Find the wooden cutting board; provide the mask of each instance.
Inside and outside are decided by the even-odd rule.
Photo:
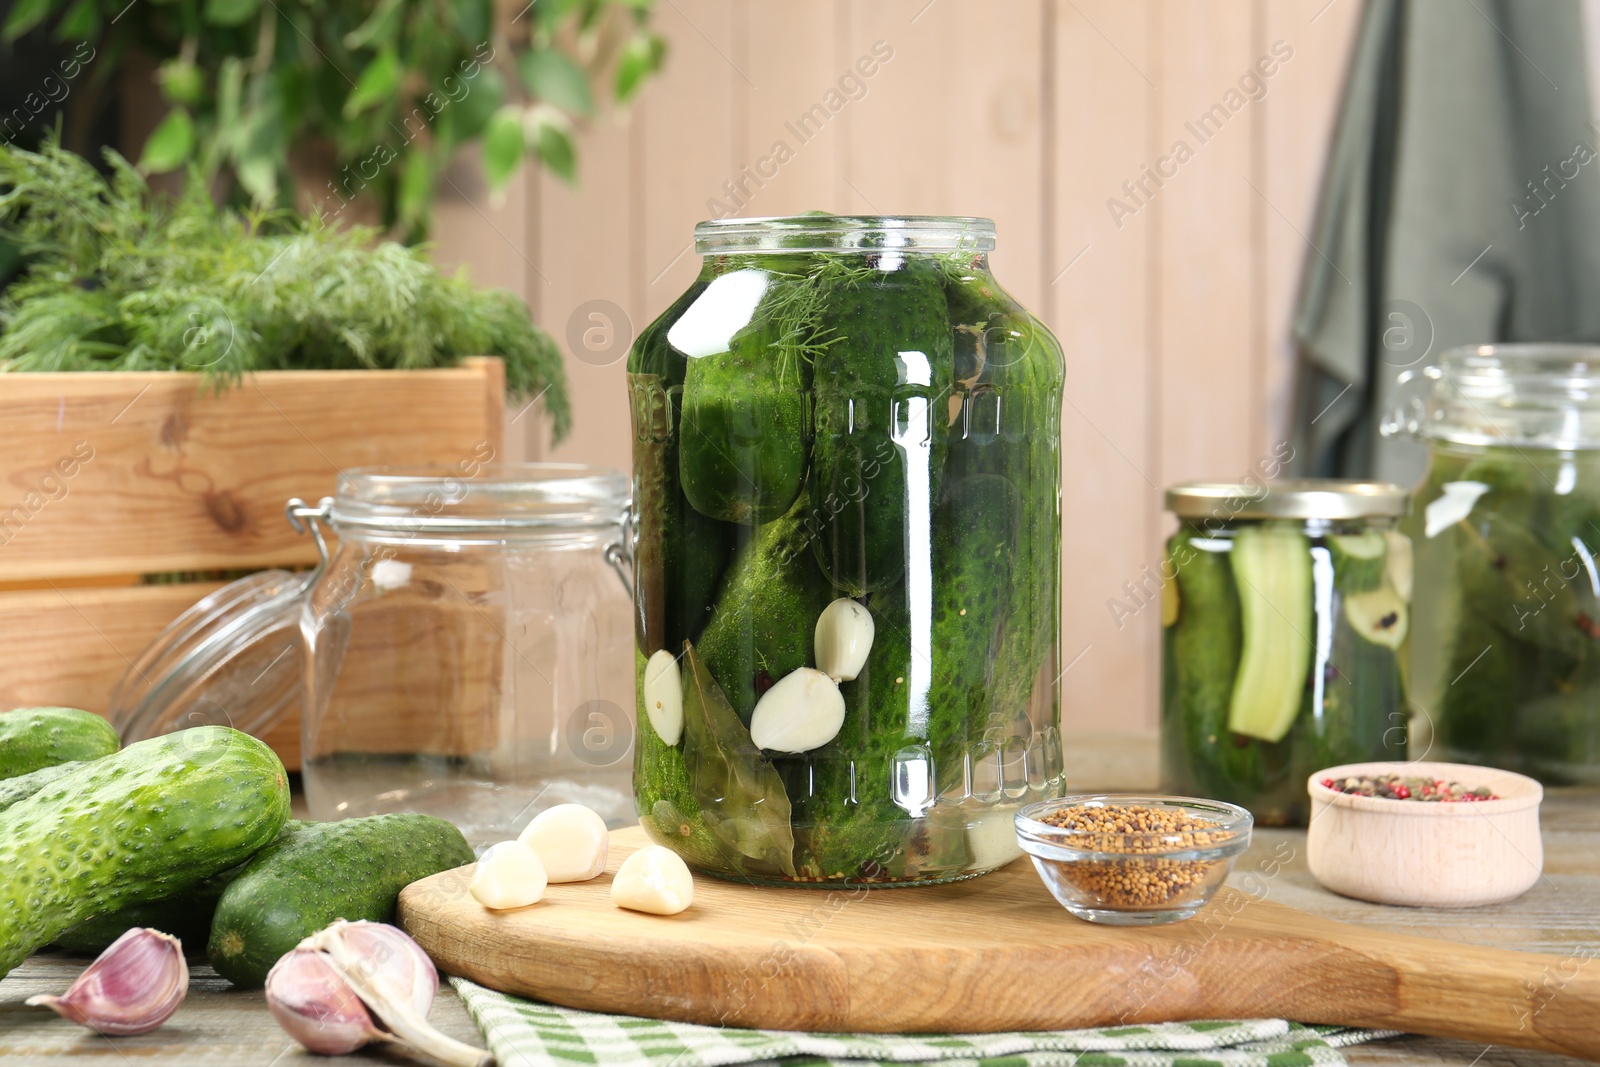
[[[938,1032],[1057,1029],[1213,1018],[1283,1017],[1308,1022],[1387,1028],[1600,1058],[1600,967],[1583,959],[1484,948],[1384,932],[1333,922],[1227,887],[1193,920],[1165,926],[1112,928],[1077,920],[1055,903],[1026,858],[983,878],[936,887],[868,890],[755,888],[697,875],[695,906],[675,917],[626,912],[609,903],[610,879],[623,858],[647,842],[641,829],[614,832],[608,871],[592,882],[552,886],[540,904],[508,912],[488,912],[469,895],[470,865],[413,883],[400,896],[399,920],[443,970],[500,990],[576,1008],[737,1027],[831,1031]]]

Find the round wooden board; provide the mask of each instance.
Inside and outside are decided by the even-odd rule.
[[[624,858],[647,842],[640,828],[613,832],[608,872],[591,882],[551,886],[541,903],[513,911],[490,912],[469,896],[470,866],[422,879],[401,893],[399,920],[443,970],[503,991],[581,1009],[741,1027],[860,1032],[967,1032],[1053,1029],[1212,1018],[1286,1017],[1311,1022],[1383,1027],[1599,1056],[1600,975],[1577,974],[1554,998],[1540,997],[1542,975],[1562,972],[1559,958],[1377,932],[1329,921],[1228,888],[1194,920],[1160,927],[1104,927],[1077,920],[1055,903],[1026,858],[983,878],[934,887],[891,889],[761,889],[697,875],[695,906],[675,917],[624,912],[609,902],[610,879]]]

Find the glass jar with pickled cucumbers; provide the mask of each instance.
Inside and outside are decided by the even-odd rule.
[[[636,807],[645,830],[701,871],[760,884],[930,884],[984,873],[1015,859],[1014,809],[1063,790],[1058,693],[1060,574],[1059,418],[1064,365],[1058,341],[998,285],[988,266],[994,224],[975,218],[803,216],[706,222],[695,228],[700,276],[636,341],[627,361],[634,439],[639,720],[634,775]]]
[[[1411,546],[1394,525],[1408,504],[1405,490],[1388,483],[1304,480],[1246,484],[1186,484],[1168,489],[1165,503],[1179,521],[1163,564],[1161,767],[1164,788],[1177,793],[1219,799],[1247,807],[1261,825],[1303,825],[1309,815],[1305,780],[1318,770],[1339,764],[1405,758],[1408,710],[1404,681],[1411,619]]]
[[[1420,437],[1429,447],[1429,463],[1405,526],[1416,546],[1417,624],[1413,645],[1414,750],[1431,747],[1429,758],[1491,765],[1530,774],[1549,784],[1600,784],[1600,491],[1600,346],[1529,344],[1466,347],[1446,352],[1437,366],[1402,375],[1400,406],[1383,429]]]

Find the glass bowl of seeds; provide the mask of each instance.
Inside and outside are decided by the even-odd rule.
[[[1189,919],[1205,905],[1224,882],[1237,856],[1249,847],[1253,816],[1239,806],[1201,799],[1166,796],[1079,795],[1027,805],[1014,816],[1018,839],[1053,895],[1072,914],[1087,921],[1113,925],[1153,925]]]

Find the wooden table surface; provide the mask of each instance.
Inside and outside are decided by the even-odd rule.
[[[1237,870],[1257,870],[1250,858],[1293,854],[1270,883],[1270,899],[1339,920],[1402,932],[1481,944],[1554,953],[1587,962],[1600,955],[1600,804],[1593,794],[1551,792],[1542,809],[1546,859],[1544,878],[1522,898],[1504,905],[1457,911],[1389,908],[1341,898],[1318,887],[1304,862],[1304,831],[1262,830]],[[44,1010],[24,1007],[23,1000],[38,992],[62,992],[83,965],[83,959],[41,953],[0,981],[0,1062],[9,1067],[85,1062],[125,1065],[158,1064],[174,1067],[276,1067],[286,1064],[415,1063],[401,1053],[370,1050],[347,1057],[312,1057],[285,1036],[266,1010],[260,992],[235,991],[203,965],[195,965],[189,995],[178,1014],[152,1034],[111,1040],[96,1037]],[[1561,1056],[1429,1038],[1405,1037],[1346,1049],[1350,1064],[1420,1067],[1563,1067],[1581,1062]],[[1079,740],[1067,764],[1074,789],[1150,790],[1155,780],[1155,750],[1151,738],[1110,736]],[[483,1043],[459,1001],[446,986],[437,1001],[430,1020],[447,1034],[477,1044]]]

